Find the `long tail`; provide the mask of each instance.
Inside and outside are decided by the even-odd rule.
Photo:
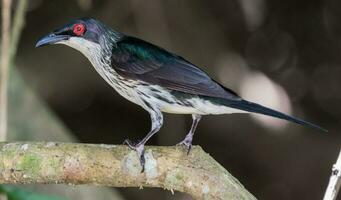
[[[309,122],[303,120],[280,112],[263,106],[255,103],[244,100],[226,100],[225,102],[224,100],[224,105],[237,109],[239,109],[245,111],[257,113],[274,117],[282,119],[289,121],[306,126],[312,127],[321,130],[325,132],[329,131],[319,126]]]

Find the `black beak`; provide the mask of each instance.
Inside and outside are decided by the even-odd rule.
[[[39,47],[51,44],[54,44],[60,41],[66,40],[70,38],[69,37],[68,35],[57,35],[53,33],[52,33],[48,35],[43,37],[37,42],[35,47]]]

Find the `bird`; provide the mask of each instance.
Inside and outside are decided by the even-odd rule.
[[[322,130],[327,132],[327,130],[315,124],[244,99],[235,92],[219,83],[212,78],[204,71],[191,62],[180,56],[156,45],[110,28],[94,18],[85,17],[73,20],[39,39],[35,47],[56,44],[63,44],[78,50],[90,61],[94,68],[103,79],[122,96],[128,100],[140,106],[149,113],[151,121],[151,129],[143,139],[135,143],[127,139],[123,142],[137,152],[143,172],[145,163],[144,148],[147,141],[161,129],[163,122],[163,113],[182,114],[190,114],[192,118],[191,128],[183,140],[178,144],[183,146],[189,154],[192,146],[193,135],[202,116],[238,113],[257,113],[281,119]]]

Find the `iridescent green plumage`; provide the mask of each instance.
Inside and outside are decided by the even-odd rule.
[[[222,86],[211,78],[202,70],[183,58],[167,51],[161,48],[139,39],[127,36],[119,40],[114,47],[112,51],[112,66],[117,72],[119,74],[129,79],[136,79],[151,84],[156,84],[171,90],[204,96],[231,99],[240,99],[240,97],[234,92]]]

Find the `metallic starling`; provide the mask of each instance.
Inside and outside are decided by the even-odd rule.
[[[162,112],[178,114],[192,114],[193,122],[189,132],[180,144],[186,147],[188,152],[190,151],[194,132],[202,116],[211,114],[215,115],[237,113],[257,113],[282,119],[326,131],[326,130],[316,125],[274,110],[255,103],[244,100],[231,90],[223,86],[208,76],[204,71],[185,59],[177,55],[157,46],[137,38],[129,36],[109,28],[100,22],[92,18],[82,18],[73,21],[47,35],[39,40],[36,45],[37,47],[49,44],[65,44],[81,52],[86,56],[103,79],[108,83],[121,95],[130,101],[140,106],[150,113],[151,121],[151,130],[142,140],[135,144],[126,139],[125,143],[131,148],[137,151],[143,169],[145,164],[144,151],[144,145],[153,135],[159,131],[163,123],[163,117]]]

